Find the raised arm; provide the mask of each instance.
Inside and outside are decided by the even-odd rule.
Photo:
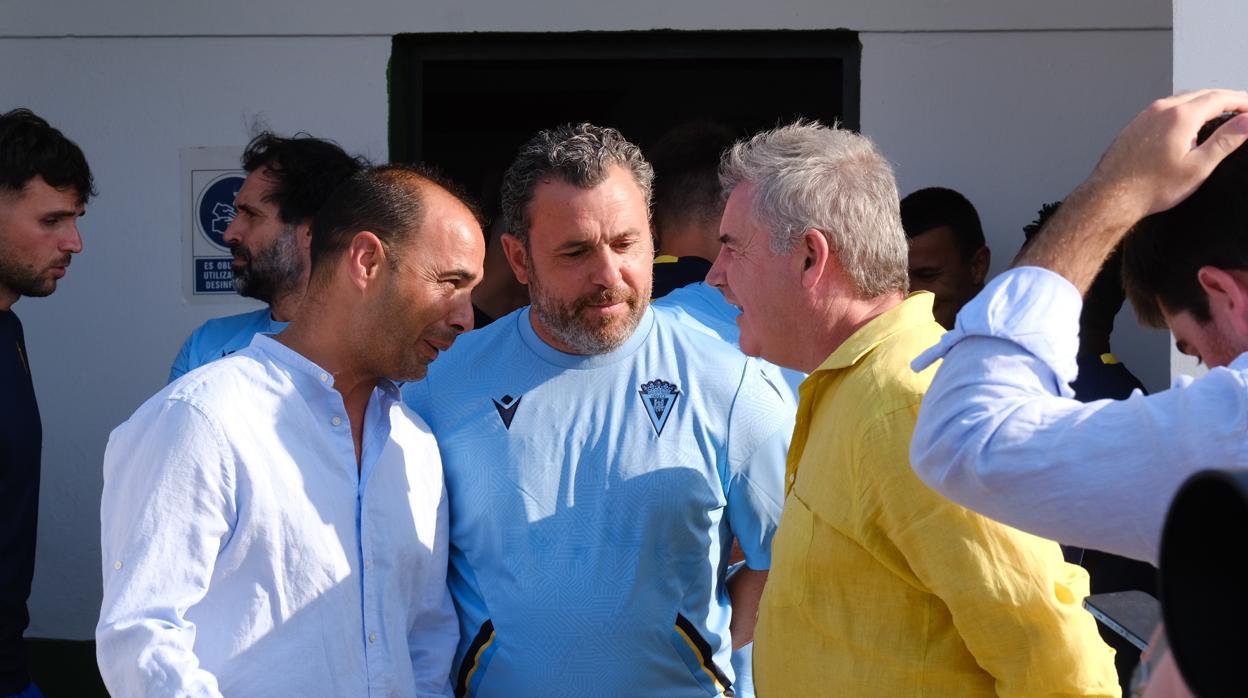
[[[1070,195],[1050,222],[1015,261],[1015,268],[998,277],[960,312],[955,328],[913,362],[917,371],[944,360],[923,402],[911,449],[911,462],[921,478],[937,491],[971,509],[1018,528],[1062,541],[1155,562],[1157,537],[1169,498],[1184,476],[1202,463],[1217,462],[1227,467],[1244,462],[1240,424],[1232,409],[1212,410],[1207,405],[1243,405],[1237,389],[1242,381],[1230,372],[1218,371],[1188,387],[1117,403],[1101,402],[1084,405],[1074,400],[1068,385],[1076,376],[1080,298],[1113,248],[1141,217],[1173,206],[1191,194],[1224,157],[1248,138],[1248,116],[1233,117],[1200,146],[1194,145],[1201,125],[1225,111],[1248,110],[1248,93],[1209,89],[1157,101],[1133,120],[1105,153],[1092,175]]]
[[[1248,92],[1211,89],[1185,93],[1154,102],[1129,123],[1105,153],[1089,178],[1073,191],[1042,231],[1017,257],[1012,266],[1037,266],[1053,270],[1071,282],[1081,293],[1085,293],[1104,262],[1129,229],[1144,216],[1171,208],[1189,196],[1209,175],[1220,162],[1248,138],[1248,113],[1231,119],[1199,147],[1194,144],[1203,123],[1225,112],[1248,111]]]

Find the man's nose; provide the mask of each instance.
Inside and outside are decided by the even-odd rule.
[[[474,314],[470,293],[462,293],[460,298],[456,302],[451,312],[448,316],[448,322],[458,333],[462,333],[470,331],[474,328]]]
[[[608,249],[597,252],[592,261],[593,266],[590,278],[591,282],[604,288],[617,288],[622,279],[621,269],[622,261],[620,256],[612,250]]]
[[[76,221],[70,225],[69,233],[63,239],[60,249],[63,251],[75,254],[81,252],[83,248],[83,243]]]
[[[723,261],[724,255],[721,251],[716,257],[705,279],[705,283],[723,291],[726,286],[726,276],[723,269],[724,265]]]
[[[226,228],[223,234],[224,241],[229,245],[238,244],[241,240],[241,230],[242,226],[239,215],[235,217]]]

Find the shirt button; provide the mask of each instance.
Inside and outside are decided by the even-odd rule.
[[[120,561],[115,561],[113,566],[115,570],[121,570],[123,566],[122,562]]]
[[[370,569],[371,567],[371,561],[366,559],[364,562],[364,568],[366,569]]]
[[[330,420],[332,425],[336,427],[342,425],[342,420],[339,416],[335,416]]]
[[[322,382],[327,382],[329,378],[329,374],[322,372],[319,377]]]
[[[796,482],[795,481],[796,475],[794,474],[790,474],[788,479],[790,483]]]
[[[369,638],[368,637],[370,643],[375,643],[377,640],[377,636],[375,632],[374,633],[370,633]]]

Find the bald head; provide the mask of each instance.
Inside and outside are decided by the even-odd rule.
[[[332,276],[335,261],[349,246],[355,235],[362,231],[372,232],[382,242],[392,265],[397,264],[400,256],[422,234],[431,210],[454,210],[477,222],[479,217],[471,205],[467,203],[454,186],[435,173],[422,167],[407,165],[383,165],[365,169],[350,177],[331,194],[313,220],[311,228],[311,268],[312,284],[323,282]]]

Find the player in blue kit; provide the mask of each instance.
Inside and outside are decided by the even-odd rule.
[[[450,501],[450,588],[459,614],[461,639],[451,678],[458,694],[525,696],[642,695],[684,696],[733,695],[732,648],[749,643],[782,502],[784,462],[794,414],[759,364],[665,310],[649,307],[653,251],[647,210],[652,172],[637,148],[615,131],[584,124],[541,133],[523,147],[502,185],[507,257],[519,280],[529,286],[532,304],[460,339],[421,382],[407,385],[404,397],[428,421],[440,445]],[[726,579],[729,553],[735,537],[746,555],[746,566]]]
[[[234,285],[239,294],[266,302],[265,308],[206,321],[187,338],[170,368],[169,382],[203,365],[247,347],[257,333],[276,334],[285,329],[296,312],[308,283],[311,220],[332,192],[349,177],[368,164],[366,160],[348,155],[338,144],[301,133],[288,139],[264,131],[251,140],[242,157],[242,166],[248,174],[235,199],[236,215],[223,234],[233,256]]]

